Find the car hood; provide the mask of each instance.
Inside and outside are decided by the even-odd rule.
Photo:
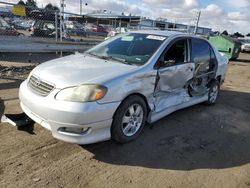
[[[113,61],[109,61],[83,54],[76,54],[72,55],[46,62],[36,67],[32,74],[39,78],[43,81],[53,84],[58,88],[62,88],[84,84],[101,84],[120,75],[125,74],[137,68],[137,66],[128,65]]]

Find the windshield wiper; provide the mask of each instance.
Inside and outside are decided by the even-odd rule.
[[[100,56],[94,53],[88,52],[84,52],[87,54],[100,58],[106,60],[110,60],[111,59],[110,56]]]
[[[133,65],[133,64],[129,62],[125,59],[123,59],[115,57],[109,56],[110,59],[113,60],[120,62],[124,64]]]
[[[124,64],[133,65],[133,64],[129,62],[125,59],[115,57],[111,56],[99,56],[93,53],[89,52],[84,52],[86,53],[99,58],[101,59],[108,60],[112,60],[120,62]]]
[[[92,56],[99,57],[99,56],[93,53],[89,52],[83,52]]]

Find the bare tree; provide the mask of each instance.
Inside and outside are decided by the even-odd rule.
[[[229,35],[227,31],[225,30],[221,33],[224,35]]]
[[[237,32],[232,35],[238,38],[239,37],[244,37],[244,35],[238,32]]]
[[[24,1],[21,0],[16,4],[19,5],[25,6],[25,5]]]
[[[44,9],[46,10],[50,10],[59,11],[59,8],[56,6],[54,6],[50,3],[46,5]]]
[[[35,0],[27,0],[26,5],[30,7],[37,7],[36,2]]]

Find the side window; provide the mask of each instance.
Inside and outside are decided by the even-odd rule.
[[[209,43],[204,40],[198,39],[193,39],[192,46],[192,55],[193,61],[196,65],[196,73],[204,73],[212,71],[215,69],[216,62],[216,58],[214,53],[209,44]]]
[[[217,60],[214,52],[212,48],[210,46],[210,55],[211,53],[210,60],[211,58],[210,63],[210,70],[212,70],[216,68]]]
[[[206,41],[198,39],[193,39],[192,46],[192,52],[193,62],[196,63],[207,63],[205,62],[209,63],[210,61],[210,47],[208,43]]]
[[[171,45],[171,46],[161,58],[161,63],[162,61],[161,67],[173,66],[174,65],[180,64],[186,62],[187,62],[188,58],[187,56],[188,52],[188,45],[187,40],[180,40]]]

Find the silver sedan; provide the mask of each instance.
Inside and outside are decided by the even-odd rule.
[[[111,139],[123,143],[131,141],[138,137],[146,123],[152,123],[177,110],[203,102],[210,105],[215,103],[218,95],[220,86],[224,82],[228,61],[226,57],[221,54],[206,40],[202,38],[177,32],[159,31],[138,31],[119,35],[105,41],[82,54],[79,53],[47,62],[37,66],[20,86],[19,96],[22,109],[29,117],[42,126],[51,131],[54,137],[67,142],[81,144],[88,144]]]

